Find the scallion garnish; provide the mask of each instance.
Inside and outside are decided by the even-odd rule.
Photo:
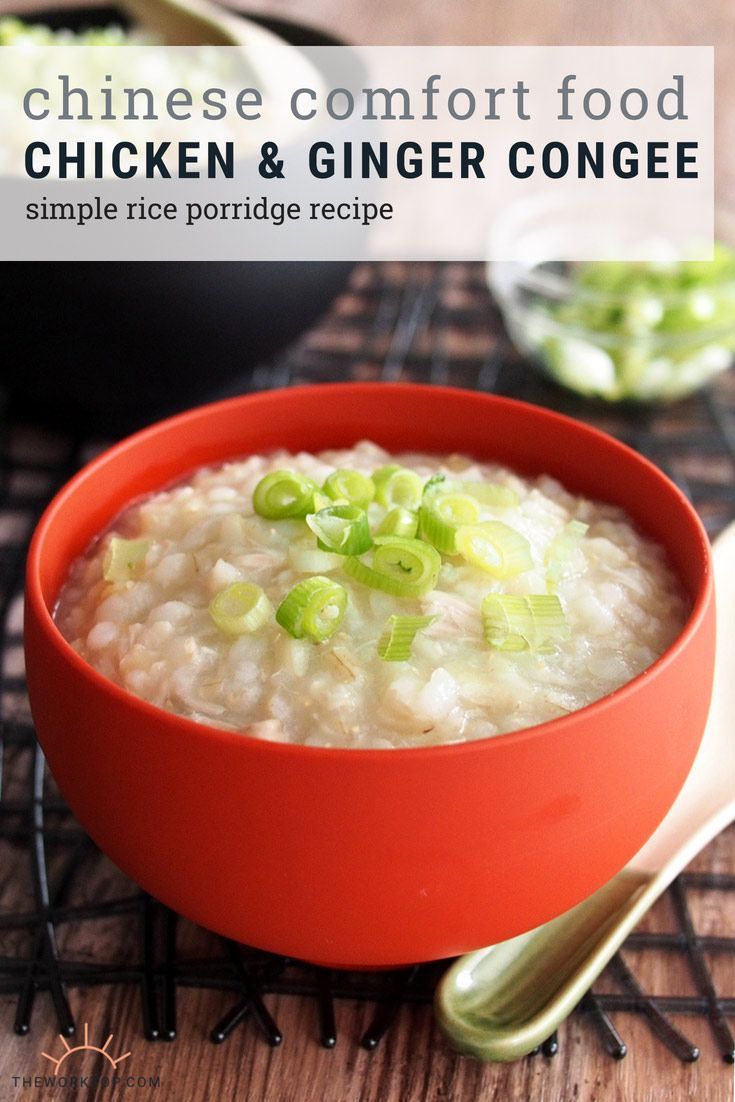
[[[234,636],[254,632],[264,624],[274,612],[271,603],[261,587],[252,583],[238,582],[229,586],[214,597],[209,606],[210,616],[218,628],[225,633]]]
[[[510,487],[495,483],[475,481],[467,481],[462,483],[462,488],[465,493],[472,496],[482,504],[492,507],[502,509],[516,507],[520,502],[520,495]]]
[[[361,555],[372,546],[372,539],[365,510],[355,505],[335,505],[306,516],[306,522],[317,537],[317,543],[320,550],[343,555]]]
[[[375,484],[371,478],[358,471],[351,469],[337,469],[328,476],[322,487],[324,493],[335,502],[343,500],[364,509],[373,501],[375,494]]]
[[[407,538],[413,538],[417,535],[419,519],[417,513],[399,506],[395,506],[387,512],[376,530],[376,534],[380,536],[387,535],[395,535]]]
[[[411,510],[417,510],[421,502],[424,486],[422,479],[413,470],[395,465],[390,465],[379,469],[373,473],[372,477],[375,487],[375,500],[386,508],[398,506]]]
[[[533,638],[533,619],[526,597],[506,594],[489,594],[483,600],[481,608],[483,631],[486,642],[495,648],[506,651],[520,651],[528,649]]]
[[[480,514],[479,504],[474,498],[466,494],[450,493],[443,494],[440,490],[424,498],[419,514],[420,532],[437,550],[446,554],[456,554],[455,536],[458,528],[464,525],[472,525],[476,523]]]
[[[508,578],[524,572],[532,567],[533,563],[529,541],[519,532],[500,521],[486,521],[480,524],[463,526],[457,530],[455,538],[456,550],[467,562],[489,573],[497,578]]]
[[[118,537],[112,537],[103,560],[103,576],[105,580],[113,582],[124,582],[132,579],[137,571],[143,564],[151,543],[144,539],[137,539],[129,540]]]
[[[569,638],[570,632],[561,602],[555,594],[519,596],[504,594],[488,594],[483,600],[481,608],[484,638],[492,646],[503,651],[519,651],[531,649],[543,654],[552,651],[556,642]]]
[[[358,582],[394,595],[406,598],[423,596],[436,586],[442,559],[436,549],[421,540],[394,536],[378,536],[375,540],[371,567],[356,557],[346,557],[344,571]]]
[[[338,503],[321,490],[317,489],[313,496],[313,505],[312,512],[318,512],[325,508],[329,508]],[[349,504],[345,499],[341,499],[338,504]]]
[[[391,615],[388,619],[386,626],[378,642],[377,649],[380,658],[386,661],[405,661],[410,657],[413,640],[418,632],[433,623],[438,617],[430,615],[405,616],[397,615]]]
[[[299,583],[290,590],[276,611],[276,620],[289,634],[298,639],[308,638],[317,643],[326,641],[337,631],[344,617],[347,605],[348,595],[344,587],[331,579],[320,575],[316,575]]]
[[[573,553],[577,546],[588,530],[589,525],[577,520],[572,520],[566,524],[559,534],[552,540],[548,547],[545,555],[547,589],[551,594],[555,591],[568,566]]]
[[[442,486],[442,484],[447,482],[446,475],[438,471],[427,480],[423,488],[423,497],[425,498],[433,493]]]
[[[316,484],[309,478],[297,472],[286,470],[277,470],[265,476],[256,486],[253,495],[253,506],[257,514],[268,519],[303,518],[313,509],[314,494],[317,490]]]
[[[321,550],[313,546],[300,542],[289,545],[288,556],[291,566],[297,573],[314,574],[322,574],[327,573],[341,566],[343,562],[342,556]]]
[[[553,652],[556,648],[556,643],[570,638],[571,633],[560,598],[554,594],[532,595],[526,596],[533,618],[535,635],[533,646],[537,652]]]

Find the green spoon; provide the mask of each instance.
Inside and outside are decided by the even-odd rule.
[[[435,995],[435,1012],[440,1025],[454,1048],[487,1061],[511,1061],[526,1055],[547,1039],[578,1003],[646,911],[701,849],[735,819],[735,635],[731,622],[735,612],[735,527],[734,523],[715,541],[714,552],[718,634],[713,696],[706,729],[695,763],[679,796],[660,826],[624,870],[582,903],[548,923],[518,937],[458,958],[443,976]]]

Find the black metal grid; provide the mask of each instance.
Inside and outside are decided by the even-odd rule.
[[[37,993],[49,993],[62,1034],[71,1035],[76,1027],[67,991],[80,986],[134,984],[140,990],[143,1034],[150,1040],[174,1040],[178,989],[198,986],[232,993],[231,1009],[209,1032],[217,1044],[248,1018],[271,1046],[279,1045],[282,1035],[263,998],[274,992],[312,996],[315,1013],[305,1024],[326,1048],[337,1043],[333,1000],[341,998],[373,1001],[375,1015],[360,1043],[375,1049],[403,1004],[430,1001],[441,964],[381,973],[351,973],[330,971],[244,947],[203,932],[204,950],[194,956],[181,950],[181,919],[121,877],[99,899],[85,900],[83,886],[104,859],[74,821],[47,774],[28,711],[22,667],[21,593],[25,548],[34,523],[51,493],[102,444],[15,422],[7,403],[0,408],[0,695],[2,726],[0,753],[0,849],[7,872],[0,882],[0,993],[16,996],[15,1031],[28,1032]],[[593,422],[653,458],[692,499],[713,536],[735,515],[735,381],[729,372],[704,393],[667,409],[594,406],[550,385],[516,357],[508,343],[478,265],[413,265],[363,266],[355,272],[349,289],[319,326],[276,364],[257,368],[242,377],[238,391],[342,379],[415,380],[476,388],[534,401]],[[603,1048],[616,1059],[627,1050],[611,1019],[611,1012],[642,1014],[653,1032],[680,1060],[696,1060],[699,1050],[672,1024],[671,1015],[706,1016],[723,1059],[735,1061],[735,1043],[727,1018],[735,1016],[735,997],[716,993],[707,954],[735,952],[735,936],[698,936],[694,927],[687,893],[704,889],[735,894],[735,875],[684,873],[669,890],[679,929],[672,933],[634,933],[607,970],[619,991],[590,991],[577,1009],[595,1023]],[[645,995],[626,961],[626,949],[685,955],[697,995],[665,996]],[[134,948],[117,959],[86,959],[64,947],[67,933],[114,919],[122,921]],[[558,1051],[556,1034],[542,1046],[546,1056]]]

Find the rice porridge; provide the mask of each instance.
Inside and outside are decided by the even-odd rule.
[[[131,504],[71,571],[54,614],[61,632],[83,658],[106,677],[152,704],[203,723],[272,740],[346,748],[412,747],[493,736],[557,718],[608,694],[646,669],[678,637],[689,608],[661,548],[641,536],[620,508],[574,496],[550,477],[521,478],[507,469],[458,456],[392,455],[365,441],[348,450],[256,456],[197,471],[188,481]]]

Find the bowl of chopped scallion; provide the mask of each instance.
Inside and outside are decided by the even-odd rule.
[[[489,263],[488,282],[503,314],[508,333],[519,351],[559,384],[584,396],[608,401],[667,402],[688,396],[730,366],[735,358],[735,252],[732,222],[721,212],[711,260],[681,258],[665,241],[649,243],[649,259],[560,262],[552,257],[558,234],[547,225],[543,234],[516,218],[513,230],[528,239],[519,243],[518,253],[525,260]]]

